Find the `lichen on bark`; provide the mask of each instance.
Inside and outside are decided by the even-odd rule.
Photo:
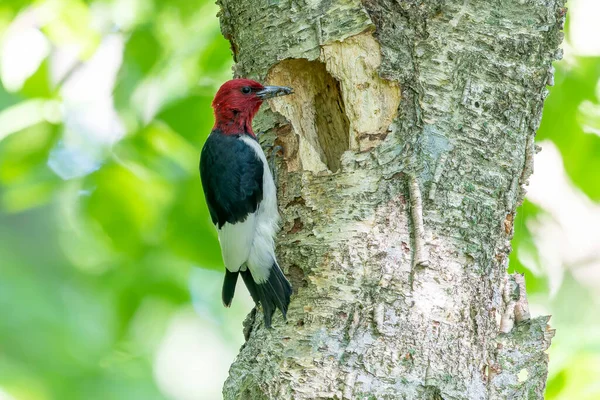
[[[270,331],[252,313],[246,323],[248,339],[233,365],[223,391],[225,399],[466,399],[541,398],[547,373],[546,349],[551,341],[546,318],[518,321],[505,333],[501,333],[501,317],[523,312],[524,296],[507,297],[507,264],[516,206],[522,201],[535,150],[534,138],[551,74],[551,62],[558,57],[564,13],[562,0],[405,0],[303,0],[294,1],[220,0],[222,32],[230,39],[236,60],[235,74],[294,87],[297,94],[272,101],[255,122],[264,142],[283,144],[283,158],[277,169],[279,205],[284,223],[277,242],[278,256],[295,289],[286,324],[278,315]]]

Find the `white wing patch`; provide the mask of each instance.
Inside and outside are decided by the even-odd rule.
[[[248,260],[252,245],[256,224],[256,212],[248,215],[245,221],[234,224],[226,223],[218,230],[219,241],[221,246],[222,257],[226,268],[231,272],[237,272],[244,263]]]

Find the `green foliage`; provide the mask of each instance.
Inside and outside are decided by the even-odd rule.
[[[562,154],[566,170],[573,182],[591,198],[596,201],[600,201],[600,186],[598,182],[598,172],[600,168],[600,110],[600,87],[596,84],[600,79],[600,57],[577,57],[573,64],[566,61],[556,64],[555,85],[545,103],[542,123],[537,135],[537,140],[550,139],[556,144]]]
[[[167,396],[155,385],[153,365],[157,349],[174,312],[192,302],[214,321],[222,320],[218,291],[202,297],[190,291],[190,274],[196,268],[223,269],[218,243],[205,205],[198,173],[199,151],[213,123],[209,100],[222,81],[230,78],[232,62],[228,43],[220,34],[214,3],[205,0],[155,1],[20,1],[0,2],[0,37],[9,31],[10,22],[37,8],[49,17],[37,22],[52,49],[17,89],[7,90],[4,80],[0,80],[0,316],[0,399],[5,391],[17,400],[58,399],[161,399]],[[106,138],[118,130],[80,122],[102,106],[94,96],[85,97],[90,75],[80,78],[107,41],[116,37],[123,42],[122,63],[117,52],[112,61],[118,68],[113,87],[90,88],[108,99],[124,129],[122,139]],[[80,49],[57,77],[52,51],[67,47]],[[84,172],[62,178],[53,162],[58,162],[68,174],[85,165]],[[238,326],[221,325],[219,334],[230,338]],[[101,79],[112,72],[105,65],[92,79]],[[241,321],[240,311],[231,321]],[[241,338],[230,341],[237,347]],[[2,59],[0,63],[21,62]],[[218,285],[220,273],[211,286]]]

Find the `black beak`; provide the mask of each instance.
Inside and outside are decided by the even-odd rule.
[[[288,87],[280,86],[266,86],[255,94],[262,100],[264,100],[276,97],[288,95],[293,93],[293,89]]]

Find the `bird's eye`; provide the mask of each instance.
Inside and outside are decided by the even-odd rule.
[[[251,88],[247,86],[246,86],[241,89],[241,92],[245,94],[249,94],[251,92]]]

